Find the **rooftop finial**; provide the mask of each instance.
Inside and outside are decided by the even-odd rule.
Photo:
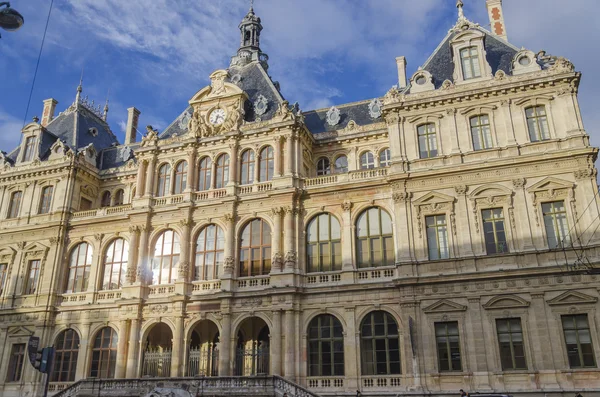
[[[464,12],[463,8],[464,4],[462,0],[457,0],[456,6],[458,9],[458,15],[459,19],[465,19]]]
[[[103,111],[103,120],[105,121],[107,120],[107,116],[109,108],[108,103],[109,105],[109,99],[110,89],[108,89],[106,101]]]
[[[253,8],[254,0],[250,0],[250,12],[253,12]]]
[[[80,102],[82,89],[83,73],[83,67],[82,70],[79,84],[77,88],[77,92],[75,101],[75,105],[76,107],[78,106]]]

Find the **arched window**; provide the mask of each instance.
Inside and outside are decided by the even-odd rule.
[[[263,182],[272,180],[274,172],[274,152],[272,146],[267,146],[261,150],[260,155],[259,178],[260,182]]]
[[[344,173],[348,172],[348,163],[347,158],[345,155],[341,155],[336,158],[334,166],[334,172],[335,174]]]
[[[391,155],[390,150],[391,149],[388,148],[381,150],[379,154],[379,166],[382,167],[386,167],[390,165],[391,163]]]
[[[271,267],[271,232],[269,224],[261,219],[254,219],[245,226],[241,234],[240,249],[240,277],[250,276],[265,275],[269,274]]]
[[[487,114],[483,114],[472,117],[469,119],[471,131],[473,146],[474,150],[479,150],[488,149],[492,147],[492,143],[490,126],[489,117]]]
[[[174,189],[174,194],[181,194],[186,189],[187,185],[187,179],[188,165],[186,161],[181,161],[177,164],[175,172]]]
[[[229,154],[223,154],[218,157],[216,165],[216,173],[215,188],[219,189],[223,188],[227,185],[229,176]]]
[[[115,192],[114,199],[114,204],[115,206],[119,206],[124,204],[124,193],[123,189],[119,189]]]
[[[43,188],[41,193],[39,209],[38,213],[41,214],[45,214],[50,212],[51,208],[52,199],[53,191],[53,186],[47,186]]]
[[[71,252],[69,263],[69,273],[66,291],[66,293],[74,293],[85,292],[87,289],[93,254],[93,249],[88,243],[79,243]]]
[[[177,278],[177,270],[180,254],[180,243],[178,234],[172,230],[165,230],[158,238],[155,245],[154,255],[152,261],[152,285],[167,284],[175,282]]]
[[[111,194],[109,191],[105,191],[102,195],[101,202],[101,206],[102,208],[106,207],[110,207],[111,201]]]
[[[373,207],[364,211],[358,218],[356,224],[357,248],[357,259],[359,267],[371,267],[393,265],[395,261],[392,225],[391,218],[387,212],[377,207]]]
[[[546,140],[550,138],[549,128],[548,123],[546,110],[544,105],[539,105],[525,109],[529,134],[531,142]]]
[[[323,314],[314,318],[310,323],[308,329],[308,376],[344,376],[344,346],[343,329],[339,320],[332,315]]]
[[[19,214],[22,196],[22,191],[16,191],[11,194],[11,195],[8,212],[7,214],[7,218],[15,218],[20,215]]]
[[[393,375],[401,373],[400,360],[399,335],[397,323],[389,313],[382,311],[375,311],[367,315],[363,321],[361,327],[361,363],[362,375]]]
[[[360,168],[363,169],[370,169],[375,168],[375,164],[374,157],[372,153],[367,151],[367,152],[362,153],[360,156]]]
[[[196,243],[195,276],[195,280],[211,280],[218,279],[219,273],[224,261],[224,251],[225,239],[223,230],[217,225],[212,224],[203,228],[198,236]]]
[[[169,164],[163,164],[159,169],[158,177],[157,192],[156,196],[161,197],[170,194],[171,186],[171,168]]]
[[[198,186],[198,190],[201,191],[209,190],[211,186],[211,174],[212,162],[209,157],[203,157],[200,161],[199,165]]]
[[[51,380],[53,382],[74,382],[78,357],[78,353],[80,340],[78,335],[74,330],[69,328],[61,332],[58,336],[54,345],[55,347],[55,351],[53,369]]]
[[[111,327],[103,327],[95,336],[92,352],[92,358],[90,370],[90,377],[105,379],[108,378],[114,378],[117,358],[117,351],[118,337],[116,332]]]
[[[328,158],[324,157],[323,157],[318,160],[317,165],[317,176],[327,175],[331,174],[330,162]]]
[[[313,218],[309,223],[307,227],[307,272],[336,271],[342,269],[341,246],[341,231],[339,222],[332,214],[323,213]]]
[[[102,287],[103,290],[121,289],[127,269],[129,249],[128,242],[121,238],[119,238],[110,243],[107,249],[104,261],[104,271]]]
[[[243,185],[252,184],[254,180],[254,176],[255,158],[253,150],[248,149],[242,153],[241,162],[241,178],[240,183]]]

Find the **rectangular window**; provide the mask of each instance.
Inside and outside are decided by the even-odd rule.
[[[34,137],[28,137],[25,144],[25,148],[23,158],[22,162],[26,162],[34,160],[33,159],[35,146],[35,142],[36,138]]]
[[[427,237],[429,257],[430,260],[441,259],[445,259],[449,258],[449,247],[447,230],[446,217],[445,215],[435,215],[433,216],[426,216],[426,221]]]
[[[570,245],[570,241],[566,209],[563,201],[555,201],[557,202],[542,203],[542,211],[544,220],[544,224],[547,238],[548,246],[551,249],[561,248]]]
[[[527,123],[530,139],[533,142],[546,140],[550,138],[549,129],[546,111],[545,106],[541,105],[540,106],[536,106],[525,109]]]
[[[436,157],[438,154],[437,148],[436,129],[434,123],[428,123],[418,127],[418,135],[420,159]]]
[[[4,263],[0,265],[0,298],[2,295],[4,290],[7,277],[8,265],[9,264]]]
[[[9,205],[8,214],[7,213],[7,218],[15,218],[20,215],[19,214],[22,196],[22,192],[21,191],[17,191],[12,193]]]
[[[473,144],[474,150],[480,150],[492,148],[492,143],[490,126],[489,117],[488,115],[479,115],[470,118],[470,125]]]
[[[507,246],[505,229],[503,212],[503,208],[498,208],[494,209],[482,210],[482,215],[483,227],[485,239],[486,251],[488,255],[503,253],[508,252],[508,246]]]
[[[460,50],[460,54],[463,73],[463,79],[466,80],[474,78],[481,77],[481,73],[479,61],[478,51],[478,47],[471,47]]]
[[[497,319],[496,322],[498,337],[502,370],[514,370],[527,369],[525,357],[523,337],[521,322],[520,318],[512,318],[510,319]]]
[[[25,358],[26,344],[21,343],[19,344],[13,344],[12,346],[11,353],[9,359],[8,370],[6,380],[6,382],[19,382],[22,376],[23,366]]]
[[[441,322],[439,323],[435,323],[435,333],[438,356],[439,372],[452,371],[462,371],[459,339],[458,322]]]
[[[35,294],[37,289],[37,285],[39,280],[40,266],[40,260],[33,260],[29,262],[27,277],[23,292],[24,295]]]
[[[577,315],[565,315],[561,316],[565,340],[570,368],[595,368],[596,366],[587,314],[581,314]]]
[[[92,206],[92,201],[85,198],[81,198],[80,202],[79,211],[84,211],[91,210]]]
[[[47,186],[42,189],[42,191],[40,200],[39,213],[40,214],[45,214],[50,212],[52,198],[53,190],[53,186]]]

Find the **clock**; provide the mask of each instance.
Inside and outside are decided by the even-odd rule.
[[[225,120],[226,116],[226,114],[225,110],[221,108],[217,108],[211,112],[209,118],[209,122],[213,125],[217,126],[223,124]]]

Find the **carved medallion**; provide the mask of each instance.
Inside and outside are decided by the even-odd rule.
[[[268,103],[269,105],[267,98],[262,95],[259,95],[253,105],[256,116],[260,117],[266,113],[268,109]]]
[[[378,98],[374,98],[368,105],[370,117],[374,119],[381,117],[383,104],[382,103]]]
[[[328,111],[326,115],[326,121],[330,126],[334,126],[338,124],[340,121],[341,117],[339,109],[338,109],[334,106],[332,106]]]

